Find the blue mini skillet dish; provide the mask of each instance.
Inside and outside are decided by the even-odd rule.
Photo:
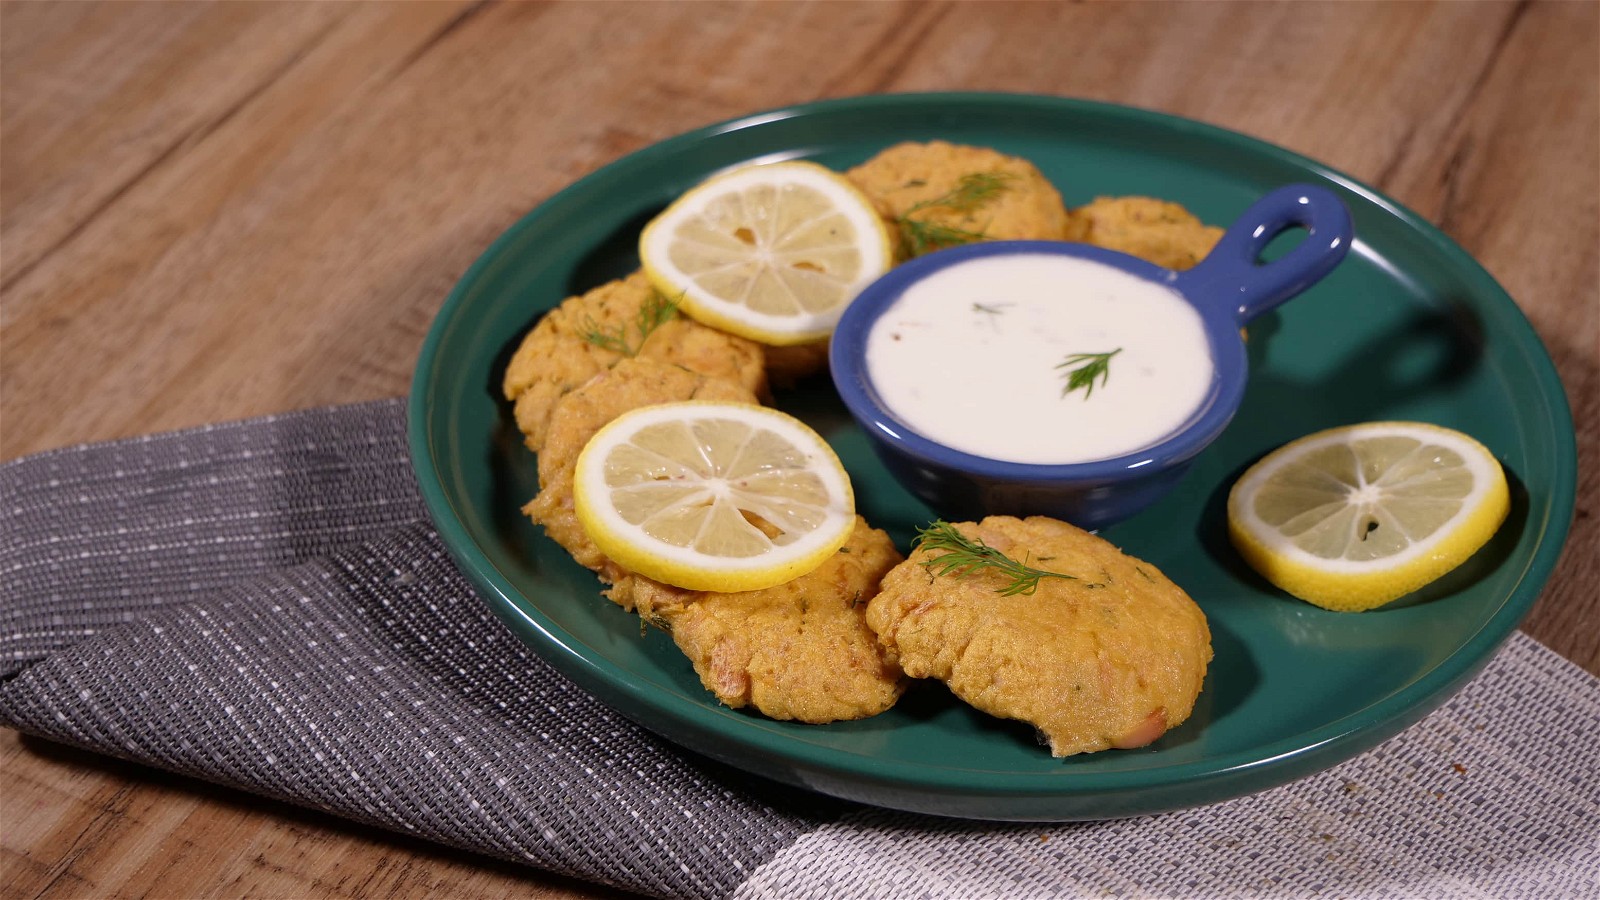
[[[1249,375],[1242,328],[1251,320],[1301,293],[1335,268],[1350,249],[1354,228],[1344,203],[1330,191],[1305,183],[1276,188],[1255,202],[1224,234],[1210,254],[1191,270],[1175,272],[1122,253],[1084,244],[1058,241],[999,241],[962,245],[920,257],[894,269],[864,290],[844,313],[832,339],[829,358],[836,387],[887,469],[914,495],[945,518],[964,520],[990,515],[1049,515],[1092,530],[1126,519],[1156,502],[1178,482],[1196,456],[1223,432],[1240,406]],[[1070,464],[1021,463],[992,459],[957,450],[922,435],[887,408],[868,376],[866,352],[873,326],[915,284],[936,273],[972,260],[1038,254],[1074,257],[1106,265],[1171,289],[1200,313],[1214,369],[1210,391],[1192,416],[1175,431],[1154,445],[1117,457]],[[1297,227],[1306,230],[1305,238],[1279,259],[1262,263],[1262,253],[1277,236]]]

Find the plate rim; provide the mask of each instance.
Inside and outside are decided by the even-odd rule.
[[[1490,661],[1538,598],[1562,554],[1576,503],[1576,444],[1568,398],[1546,347],[1521,308],[1470,253],[1422,217],[1376,189],[1297,152],[1230,129],[1135,106],[1051,95],[986,92],[929,92],[852,96],[784,106],[715,122],[659,141],[616,159],[566,186],[531,208],[492,241],[454,285],[431,324],[418,355],[407,405],[407,438],[413,471],[440,540],[494,612],[514,630],[541,658],[616,711],[682,746],[685,735],[737,741],[748,752],[707,754],[745,770],[797,784],[794,780],[747,764],[752,753],[774,756],[821,777],[847,783],[864,780],[852,762],[876,757],[798,740],[753,717],[659,690],[605,657],[584,654],[585,643],[542,614],[478,545],[446,489],[431,429],[437,356],[473,289],[541,215],[623,172],[715,137],[793,118],[838,115],[876,107],[937,108],[976,104],[1118,119],[1143,127],[1178,131],[1272,157],[1364,198],[1431,244],[1474,289],[1494,295],[1498,327],[1513,329],[1503,340],[1515,346],[1539,384],[1544,417],[1552,427],[1551,491],[1548,513],[1526,525],[1539,531],[1533,551],[1491,616],[1449,656],[1403,687],[1342,717],[1267,745],[1164,767],[1072,774],[1070,791],[1049,792],[1062,799],[1144,792],[1272,771],[1282,776],[1265,785],[1198,802],[1207,803],[1262,790],[1337,764],[1389,738],[1444,703]],[[887,770],[872,773],[869,782],[947,797],[1030,797],[1065,780],[1055,772],[993,772],[920,765],[914,775]],[[621,704],[640,703],[675,726],[670,732],[638,718]],[[743,726],[737,739],[729,739],[720,729],[737,720]],[[1061,819],[1081,816],[982,816],[982,818]],[[801,784],[843,797],[835,785]]]

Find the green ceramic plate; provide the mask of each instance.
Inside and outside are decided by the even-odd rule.
[[[569,187],[524,217],[491,246],[448,297],[421,352],[410,400],[410,440],[416,471],[439,532],[486,602],[542,657],[605,703],[675,742],[753,773],[841,797],[892,808],[985,819],[1050,820],[1107,818],[1194,806],[1261,790],[1329,767],[1387,739],[1441,704],[1483,666],[1532,605],[1557,560],[1575,502],[1575,446],[1565,396],[1545,350],[1511,299],[1463,250],[1420,218],[1375,191],[1308,159],[1237,134],[1151,112],[1050,97],[938,93],[854,98],[769,112],[691,132],[626,157]],[[937,683],[916,684],[895,710],[865,721],[814,727],[773,721],[716,704],[668,638],[599,596],[597,582],[517,512],[536,491],[535,458],[523,449],[498,390],[501,370],[523,332],[548,306],[636,267],[635,240],[644,223],[680,192],[724,166],[799,156],[843,169],[898,141],[937,139],[990,146],[1033,160],[1075,206],[1100,195],[1147,194],[1180,202],[1210,223],[1228,223],[1259,195],[1290,180],[1318,181],[1340,192],[1353,211],[1357,237],[1352,253],[1332,277],[1251,327],[1252,379],[1243,407],[1230,428],[1162,504],[1104,533],[1130,553],[1153,561],[1202,604],[1213,629],[1215,660],[1193,718],[1149,748],[1054,760],[1025,726],[985,717],[956,701]],[[1246,465],[1282,443],[1323,427],[1393,417],[1434,422],[1476,435],[1504,462],[1514,484],[1511,518],[1487,548],[1440,584],[1380,612],[1332,614],[1284,597],[1245,568],[1225,539],[1224,499],[1229,486]],[[862,513],[904,547],[931,514],[885,474],[823,377],[777,400],[827,436],[852,473]]]

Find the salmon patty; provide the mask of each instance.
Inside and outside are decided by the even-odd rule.
[[[627,358],[655,360],[738,385],[751,395],[764,396],[767,390],[764,355],[760,344],[703,325],[680,314],[650,286],[643,274],[638,272],[564,301],[548,313],[527,333],[507,366],[502,385],[504,396],[514,404],[514,417],[529,449],[539,453],[544,447],[555,406],[564,396]]]
[[[1085,206],[1074,209],[1066,235],[1068,239],[1122,252],[1173,270],[1184,270],[1194,266],[1209,253],[1223,234],[1223,229],[1207,225],[1179,204],[1146,197],[1129,196],[1125,197],[1100,197]]]
[[[887,535],[859,518],[847,543],[817,569],[789,582],[762,590],[728,593],[683,590],[632,574],[619,579],[610,592],[612,599],[666,630],[693,665],[703,685],[725,705],[734,708],[749,706],[770,718],[818,724],[873,716],[894,706],[905,685],[899,668],[887,660],[865,620],[866,603],[877,594],[882,577],[903,559]]]
[[[668,632],[693,665],[704,686],[728,707],[751,706],[770,718],[816,723],[872,716],[893,706],[902,689],[901,673],[885,659],[865,621],[865,602],[876,593],[882,575],[902,559],[887,536],[859,519],[848,543],[816,570],[775,588],[726,594],[683,590],[630,572],[605,556],[584,530],[575,512],[573,481],[578,457],[591,438],[609,422],[632,409],[685,400],[711,400],[756,404],[756,397],[740,385],[653,360],[639,358],[623,360],[560,399],[551,417],[547,440],[538,460],[541,491],[523,511],[580,564],[597,572],[611,586],[608,597]]]
[[[904,223],[907,219],[947,229],[966,237],[949,243],[977,240],[1020,239],[1063,239],[1069,216],[1058,191],[1031,162],[990,149],[935,141],[894,145],[845,173],[878,207],[892,228],[902,235],[901,259],[915,254],[916,249]],[[992,190],[983,193],[979,203],[940,203],[941,198],[958,197],[965,178],[987,179]]]
[[[997,517],[952,526],[971,543],[977,541],[1018,561],[1065,577],[1041,577],[1034,591],[1004,594],[1012,579],[994,567],[939,573],[938,560],[951,550],[930,548],[926,540],[884,579],[882,591],[868,604],[867,620],[888,655],[909,677],[941,679],[958,698],[989,714],[1032,724],[1055,757],[1148,744],[1189,717],[1201,688],[1212,653],[1206,618],[1197,605],[1154,566],[1125,554],[1106,541],[1066,523],[1042,517]]]

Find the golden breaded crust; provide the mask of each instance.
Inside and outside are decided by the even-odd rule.
[[[786,346],[764,346],[768,382],[774,387],[790,387],[802,379],[824,370],[828,367],[829,339],[824,339],[816,342]]]
[[[691,661],[704,686],[729,708],[751,707],[771,718],[816,724],[869,717],[890,709],[904,689],[900,669],[886,660],[865,620],[866,603],[877,591],[882,577],[903,559],[887,535],[858,517],[855,530],[845,545],[818,569],[788,583],[762,590],[734,593],[685,591],[632,574],[620,577],[610,592],[612,599],[669,631],[677,645]]]
[[[1030,161],[985,148],[935,141],[927,143],[903,143],[890,147],[844,174],[877,204],[892,227],[917,204],[944,196],[958,187],[964,175],[995,173],[1005,177],[1005,189],[977,208],[966,212],[931,206],[915,213],[915,218],[983,235],[984,239],[1063,239],[1069,216],[1057,190]]]
[[[1156,568],[1073,526],[1047,518],[989,517],[978,523],[957,523],[959,532],[1039,568],[1072,575],[1076,579],[1043,578],[1034,594],[1006,596],[996,592],[1010,580],[991,569],[936,576],[921,564],[944,553],[920,547],[884,578],[882,591],[869,603],[866,620],[890,655],[909,676],[940,678],[960,698],[988,714],[1032,723],[1058,757],[1110,748],[1144,745],[1189,718],[1212,655],[1207,619],[1197,605]]]
[[[1146,197],[1130,196],[1126,197],[1099,197],[1089,204],[1072,211],[1066,239],[1119,251],[1174,270],[1190,269],[1208,254],[1223,234],[1223,229],[1205,224],[1179,204]]]
[[[526,335],[507,366],[502,385],[505,397],[514,403],[514,416],[529,448],[537,452],[543,448],[554,407],[562,397],[629,356],[625,352],[590,341],[592,335],[614,338],[636,356],[680,366],[701,374],[734,382],[759,397],[766,394],[765,360],[760,344],[707,327],[679,314],[643,335],[639,316],[649,303],[661,301],[640,271],[567,300],[544,316]]]
[[[601,428],[625,412],[641,407],[687,400],[706,400],[758,404],[755,394],[740,384],[694,372],[676,365],[642,357],[624,359],[559,399],[550,418],[547,437],[537,461],[541,492],[522,510],[536,523],[543,526],[548,536],[569,551],[576,561],[604,576],[616,568],[596,547],[579,522],[574,509],[573,482],[577,459],[586,444]]]

